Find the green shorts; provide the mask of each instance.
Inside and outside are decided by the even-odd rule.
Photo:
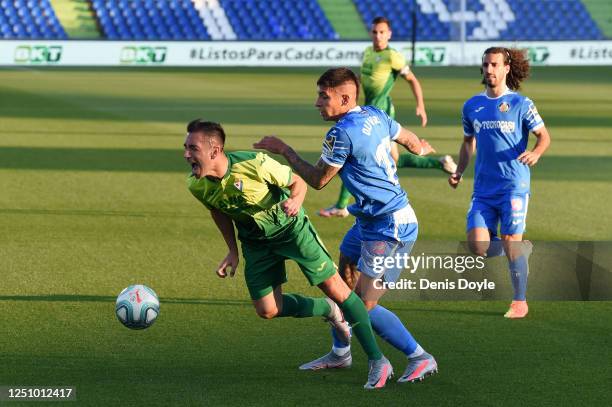
[[[332,276],[336,273],[337,268],[308,218],[304,217],[290,230],[282,237],[261,242],[242,242],[242,251],[245,264],[245,279],[250,295],[253,300],[259,299],[270,293],[277,286],[287,282],[285,263],[287,259],[294,260],[299,266],[301,270],[312,286],[318,285]]]
[[[393,119],[395,119],[395,109],[391,97],[388,96],[384,97],[381,95],[380,97],[376,98],[371,101],[365,103],[366,105],[370,105],[375,107],[383,111],[389,115]]]

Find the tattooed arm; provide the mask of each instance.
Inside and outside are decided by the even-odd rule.
[[[269,152],[282,155],[286,159],[293,170],[305,180],[307,184],[316,189],[321,189],[337,174],[341,167],[332,166],[326,163],[321,159],[314,166],[303,159],[289,146],[279,139],[272,136],[268,136],[263,138],[258,142],[253,145],[254,148],[263,149]]]

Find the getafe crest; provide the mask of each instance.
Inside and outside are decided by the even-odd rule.
[[[507,102],[503,102],[498,105],[498,110],[503,113],[507,112],[510,110],[510,106]]]

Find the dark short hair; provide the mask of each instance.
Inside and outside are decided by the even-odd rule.
[[[384,23],[389,27],[389,30],[391,30],[391,24],[389,20],[385,17],[381,16],[377,16],[372,20],[371,25],[374,25]]]
[[[192,133],[200,132],[206,135],[218,137],[223,146],[225,142],[225,134],[224,130],[220,124],[215,122],[208,121],[204,121],[201,119],[195,119],[190,122],[187,126],[187,132]]]
[[[324,88],[334,88],[339,86],[347,82],[353,82],[356,87],[356,97],[358,100],[359,94],[359,90],[360,84],[358,76],[354,72],[348,68],[344,67],[334,68],[329,69],[323,73],[317,81],[317,85]]]

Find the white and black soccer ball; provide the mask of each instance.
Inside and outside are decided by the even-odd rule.
[[[157,294],[150,288],[144,285],[131,285],[123,290],[117,298],[115,310],[117,318],[125,326],[131,329],[143,329],[147,328],[153,324],[159,314],[159,300]]]

